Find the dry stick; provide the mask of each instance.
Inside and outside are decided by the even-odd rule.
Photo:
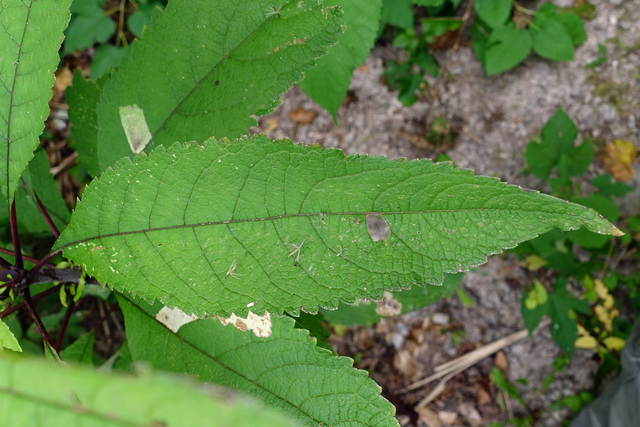
[[[53,252],[52,252],[47,255],[42,259],[37,262],[35,266],[28,271],[27,276],[31,281],[41,269],[47,264],[48,264],[51,259],[58,255],[62,251],[59,249]]]
[[[72,154],[62,160],[59,164],[54,167],[50,168],[50,172],[55,178],[62,172],[75,164],[75,162],[78,156],[77,152],[73,152]]]
[[[15,206],[15,200],[14,200],[11,207],[10,218],[10,224],[12,239],[14,250],[13,254],[15,259],[15,267],[19,270],[23,270],[23,260],[20,248],[20,243],[18,234],[17,221]]]
[[[46,209],[39,198],[35,192],[33,192],[38,208],[41,214],[47,223],[50,229],[56,238],[56,239],[59,238],[60,234],[56,226],[52,220]]]
[[[465,370],[479,361],[504,348],[524,338],[528,335],[528,331],[525,329],[495,341],[471,352],[465,354],[453,360],[438,366],[434,369],[436,373],[428,377],[398,391],[398,393],[404,393],[418,388],[433,381],[450,374],[454,375]],[[540,323],[538,329],[545,327],[550,323],[548,319]]]

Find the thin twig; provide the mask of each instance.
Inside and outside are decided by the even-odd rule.
[[[528,336],[528,330],[524,329],[502,338],[441,365],[434,367],[435,374],[414,383],[398,391],[398,393],[404,393],[418,388],[442,377],[454,372],[460,372],[475,364],[481,360],[514,343]],[[538,329],[548,326],[550,320],[546,319],[538,325]]]
[[[24,304],[30,314],[42,336],[45,342],[51,349],[55,351],[54,345],[39,315],[36,310],[31,297],[30,290],[29,286],[20,286],[19,289],[24,302]]]
[[[14,200],[11,207],[10,218],[10,224],[12,240],[14,248],[13,254],[15,259],[14,263],[15,267],[19,270],[23,270],[23,260],[20,247],[20,242],[18,234],[17,219],[15,207],[15,200]]]
[[[23,260],[30,262],[35,263],[39,262],[39,259],[27,256],[23,254],[22,256]],[[0,252],[9,255],[13,256],[15,255],[14,251],[4,248],[0,247]],[[50,264],[51,267],[54,264]]]
[[[36,265],[28,271],[27,276],[29,279],[33,279],[36,275],[45,265],[49,263],[50,260],[62,252],[61,251],[60,249],[57,250],[47,255],[36,263]]]
[[[32,301],[37,301],[41,299],[58,291],[62,285],[58,285],[48,289],[32,297]],[[4,318],[19,310],[25,306],[24,302],[10,308],[5,309],[4,311],[0,312],[0,319]]]
[[[56,238],[59,238],[60,234],[56,226],[47,211],[45,207],[35,192],[33,192],[34,197],[36,201],[38,208],[41,214],[47,223],[50,229]]]
[[[55,348],[57,352],[60,352],[64,336],[69,323],[69,321],[75,305],[75,302],[73,298],[71,298],[66,311],[58,334]]]
[[[72,154],[62,160],[59,164],[54,167],[51,167],[50,170],[51,174],[56,178],[59,174],[70,167],[74,165],[76,160],[78,156],[77,152],[73,152]]]

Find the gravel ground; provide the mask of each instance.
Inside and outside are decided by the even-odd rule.
[[[336,126],[331,117],[296,87],[283,96],[284,103],[272,114],[261,118],[258,130],[271,137],[341,148],[348,154],[361,153],[398,158],[436,157],[443,149],[459,166],[473,169],[480,175],[495,175],[512,183],[548,191],[537,179],[520,174],[525,164],[523,153],[528,141],[561,106],[576,123],[582,138],[597,138],[603,142],[625,138],[640,147],[640,0],[594,0],[597,11],[595,19],[585,22],[588,40],[576,50],[574,61],[562,63],[550,62],[533,55],[513,71],[486,78],[468,43],[463,42],[459,50],[439,52],[441,63],[449,63],[447,79],[432,79],[424,99],[409,108],[401,107],[396,94],[380,82],[384,59],[399,53],[383,46],[376,47],[364,65],[355,71],[348,98],[340,110]],[[513,257],[494,257],[485,265],[466,275],[461,287],[473,298],[473,305],[466,308],[456,297],[393,321],[408,324],[437,312],[446,312],[452,323],[459,322],[463,325],[465,341],[478,345],[488,343],[523,328],[520,312],[521,286],[532,282]],[[531,337],[506,348],[507,374],[510,379],[526,378],[535,386],[540,386],[560,351],[546,331],[540,331]],[[525,398],[534,409],[546,407],[554,400],[591,387],[597,364],[591,352],[577,350],[571,363],[543,395],[525,392]],[[425,143],[424,137],[432,120],[446,117],[454,133],[454,140],[442,148]],[[288,115],[298,107],[318,114],[310,124],[302,125],[291,120]],[[607,46],[607,62],[592,69],[584,67],[599,56],[598,43]],[[558,425],[566,412],[551,412],[543,417],[539,425]],[[626,212],[638,211],[639,184],[636,191],[625,199]],[[459,410],[459,418],[451,423],[472,424]],[[400,416],[401,423],[408,425],[422,421]],[[567,7],[567,0],[555,3]],[[514,404],[516,415],[520,409]]]

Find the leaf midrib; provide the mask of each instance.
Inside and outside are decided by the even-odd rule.
[[[79,244],[104,238],[119,236],[139,234],[144,234],[152,232],[186,228],[193,228],[209,226],[224,225],[241,223],[274,221],[280,219],[295,218],[335,216],[361,216],[376,215],[380,216],[391,215],[422,215],[431,213],[490,212],[504,212],[504,209],[491,208],[489,209],[478,208],[474,209],[467,208],[465,209],[438,209],[419,211],[380,211],[358,212],[323,212],[288,214],[262,218],[255,218],[237,219],[205,222],[190,224],[182,224],[159,227],[154,227],[143,229],[108,233],[74,241],[58,247],[61,250]],[[519,209],[509,209],[508,212],[516,212],[531,213],[531,210]]]
[[[158,134],[165,128],[168,123],[181,107],[194,93],[201,85],[205,81],[213,74],[224,61],[228,59],[240,48],[247,42],[274,17],[272,16],[264,21],[261,25],[257,27],[237,45],[231,50],[227,54],[223,54],[222,58],[215,64],[207,74],[196,83],[186,96],[184,96],[170,112],[164,121],[152,135],[152,137],[148,144],[149,147],[155,144],[155,140]],[[227,27],[227,31],[225,33],[225,41],[228,33],[229,27],[233,21],[231,18]],[[234,12],[234,18],[238,8],[238,3]]]

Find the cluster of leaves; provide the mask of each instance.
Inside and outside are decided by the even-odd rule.
[[[640,227],[638,217],[632,216],[619,226],[627,233],[619,239],[611,239],[583,230],[566,232],[552,231],[520,246],[516,252],[526,258],[525,263],[530,270],[552,269],[556,273],[552,285],[537,280],[522,297],[522,313],[526,327],[532,332],[545,314],[551,318],[550,332],[558,344],[570,358],[575,347],[590,348],[597,352],[603,362],[597,376],[598,380],[619,366],[618,356],[640,307],[638,291],[640,276],[620,274],[610,270],[609,263],[615,248],[623,249],[636,244],[633,238]],[[620,212],[614,199],[625,195],[632,190],[629,186],[612,178],[608,173],[597,175],[591,181],[593,190],[586,196],[578,178],[583,177],[591,166],[595,152],[593,142],[588,140],[574,145],[579,130],[561,107],[543,128],[540,137],[536,137],[528,144],[525,155],[528,171],[548,183],[556,196],[593,208],[614,224],[620,221]],[[616,294],[630,300],[634,313],[621,318],[621,301],[614,298]],[[570,291],[570,286],[577,278],[583,284],[580,292]],[[588,251],[589,259],[577,259],[575,253],[580,248]]]
[[[585,10],[578,8],[563,9],[548,3],[542,4],[537,11],[529,10],[510,0],[475,0],[473,6],[477,16],[471,24],[473,50],[488,76],[508,71],[524,61],[532,52],[544,58],[556,61],[572,61],[575,48],[586,40],[586,34],[580,15],[584,16]],[[399,91],[399,100],[406,106],[412,105],[426,85],[423,76],[427,74],[436,77],[439,72],[439,64],[429,51],[430,47],[439,47],[438,39],[457,31],[463,25],[463,19],[454,16],[461,2],[457,0],[405,0],[401,1],[386,1],[383,6],[381,29],[388,25],[393,27],[394,36],[393,45],[405,49],[410,59],[400,62],[390,60],[384,73],[390,86]],[[421,6],[428,17],[419,19],[420,23],[416,24],[412,7]]]
[[[2,58],[0,81],[8,96],[2,97],[0,187],[10,243],[3,245],[1,299],[0,344],[12,350],[27,349],[30,333],[22,331],[18,311],[24,308],[44,341],[44,352],[48,357],[99,366],[113,376],[0,354],[0,396],[9,422],[36,426],[45,418],[76,425],[88,418],[98,422],[185,425],[231,419],[246,423],[263,413],[269,423],[282,425],[281,415],[263,411],[257,403],[243,399],[235,405],[189,381],[179,385],[162,375],[118,376],[117,371],[138,372],[140,363],[248,394],[304,425],[395,425],[394,409],[366,373],[352,368],[352,361],[319,347],[307,328],[322,340],[317,313],[357,299],[382,299],[386,292],[443,283],[445,276],[484,262],[487,256],[558,227],[566,231],[585,227],[596,233],[619,234],[617,229],[591,209],[484,177],[446,163],[371,158],[265,138],[244,138],[257,116],[273,110],[282,94],[318,62],[326,74],[307,73],[305,91],[327,91],[332,103],[360,59],[349,56],[364,28],[375,28],[367,18],[380,11],[380,4],[343,0],[342,9],[313,0],[230,2],[219,0],[171,0],[165,10],[156,7],[141,38],[124,51],[120,66],[93,82],[77,72],[67,96],[77,159],[93,178],[70,216],[56,191],[45,197],[54,182],[42,153],[34,155],[46,118],[58,53],[70,15],[71,0],[40,0],[27,5],[21,0],[5,0],[0,6]],[[69,332],[79,323],[76,308],[89,297],[118,303],[125,320],[126,343],[106,361],[94,357],[94,333]],[[38,211],[54,237],[38,241],[52,251],[38,259],[24,253],[34,232],[45,233],[31,214]],[[368,223],[377,217],[389,230],[383,238],[376,238]],[[56,308],[50,319],[41,315],[40,299]],[[344,22],[353,22],[351,37],[344,31]],[[55,327],[59,335],[55,343],[48,332]],[[406,300],[425,298],[419,292]]]
[[[104,0],[86,0],[73,2],[71,6],[71,20],[65,32],[65,38],[62,48],[62,56],[95,46],[95,52],[92,59],[90,72],[93,80],[97,80],[101,75],[119,65],[125,54],[125,49],[128,44],[125,32],[127,31],[137,38],[141,37],[143,28],[150,25],[150,21],[153,10],[157,7],[163,9],[166,5],[166,0],[128,0],[111,5],[115,2]],[[126,6],[133,7],[135,11],[129,14],[125,22],[124,18]],[[114,21],[116,14],[119,19]],[[114,6],[105,10],[110,5]]]

